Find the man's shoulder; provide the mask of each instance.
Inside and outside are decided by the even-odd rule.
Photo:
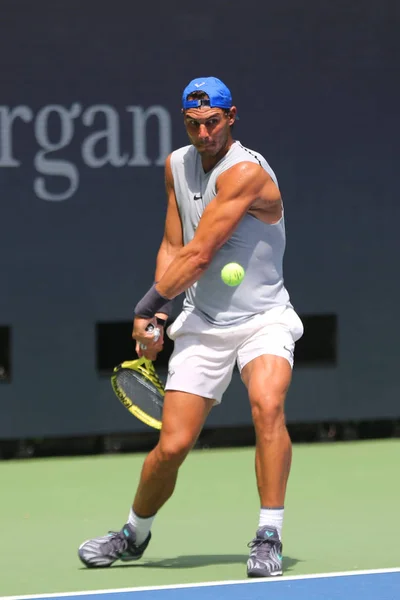
[[[174,150],[171,154],[171,160],[173,163],[177,163],[181,162],[186,158],[184,157],[189,157],[193,154],[194,155],[196,151],[193,145],[187,145]]]
[[[259,152],[255,150],[249,148],[243,145],[240,141],[236,141],[235,146],[235,151],[238,156],[240,156],[242,161],[245,162],[246,160],[250,162],[264,163],[268,164],[264,156]]]
[[[236,141],[235,146],[235,150],[237,162],[252,162],[257,164],[261,166],[271,177],[277,185],[277,178],[273,170],[268,162],[263,155],[259,152],[255,150],[246,147],[238,141]]]

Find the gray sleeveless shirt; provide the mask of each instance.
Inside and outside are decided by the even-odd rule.
[[[283,283],[282,265],[285,246],[285,229],[283,216],[276,224],[267,224],[246,213],[230,238],[215,254],[210,265],[198,281],[186,291],[184,310],[194,310],[210,323],[222,327],[238,324],[273,307],[285,305],[291,306],[288,293]],[[236,140],[227,153],[210,172],[204,173],[199,153],[192,145],[183,147],[173,152],[171,156],[171,164],[176,198],[182,224],[184,245],[193,238],[204,209],[216,195],[216,182],[219,175],[239,162],[252,162],[260,164],[268,173],[278,186],[277,180],[274,173],[264,158],[258,153],[244,147]],[[233,287],[224,284],[221,278],[221,269],[229,262],[239,263],[245,269],[245,277],[239,286]]]

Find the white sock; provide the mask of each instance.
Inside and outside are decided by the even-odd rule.
[[[150,531],[155,515],[151,517],[146,518],[142,518],[137,515],[131,507],[128,519],[128,523],[135,529],[136,537],[136,544],[139,545],[144,542],[148,535]]]
[[[283,525],[284,509],[283,507],[275,508],[265,508],[260,508],[259,523],[258,527],[268,526],[273,527],[277,529],[280,540],[282,539],[282,529]]]

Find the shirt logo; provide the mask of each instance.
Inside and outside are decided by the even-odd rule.
[[[193,197],[193,198],[195,201],[203,199],[202,198],[202,194],[195,194]]]

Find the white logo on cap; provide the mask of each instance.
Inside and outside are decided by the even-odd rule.
[[[202,81],[204,82],[197,84],[196,82],[195,85],[196,87],[200,87],[204,85],[205,83],[205,81]]]

